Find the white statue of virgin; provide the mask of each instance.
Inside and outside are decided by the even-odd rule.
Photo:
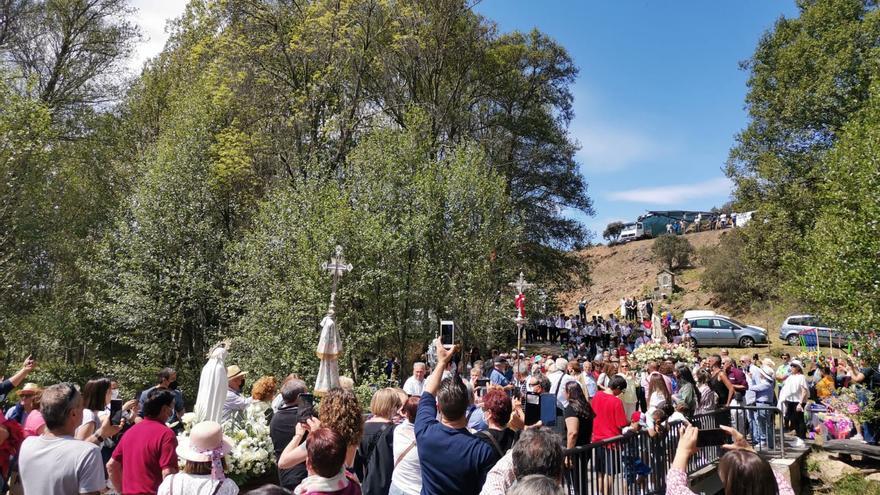
[[[655,311],[652,316],[651,322],[652,324],[652,340],[656,343],[666,343],[666,338],[662,326],[661,320],[659,316],[657,311]]]
[[[194,423],[209,421],[222,422],[222,414],[226,398],[228,386],[227,374],[225,362],[228,352],[226,348],[222,344],[212,351],[208,360],[201,372],[197,397],[194,412],[195,416]]]

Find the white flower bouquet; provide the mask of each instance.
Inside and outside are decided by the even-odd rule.
[[[275,462],[273,445],[269,433],[269,427],[266,419],[265,408],[257,404],[252,404],[237,419],[224,422],[223,427],[225,433],[233,443],[233,451],[226,457],[227,467],[226,474],[240,486],[248,480],[259,477],[271,469]],[[188,436],[194,420],[194,414],[188,413],[181,418],[184,425],[184,432],[179,435],[178,439]]]
[[[639,347],[630,354],[629,359],[634,362],[637,367],[643,370],[648,362],[670,360],[674,362],[685,362],[691,364],[695,362],[692,350],[683,345],[667,343],[668,344],[649,343]]]

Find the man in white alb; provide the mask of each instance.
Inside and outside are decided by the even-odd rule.
[[[422,362],[417,362],[413,364],[413,375],[407,379],[403,386],[403,390],[410,396],[421,396],[424,388],[426,371],[426,365]]]

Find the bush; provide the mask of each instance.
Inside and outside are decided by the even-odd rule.
[[[699,254],[700,260],[705,269],[701,276],[701,285],[718,296],[726,303],[736,306],[745,306],[755,301],[765,300],[772,291],[772,282],[766,275],[767,271],[758,257],[753,255],[752,239],[746,231],[752,226],[743,229],[737,229],[723,235],[718,246],[703,248]]]
[[[662,235],[655,240],[652,246],[652,252],[656,261],[669,270],[679,267],[687,267],[690,263],[690,257],[694,252],[694,248],[686,238],[673,235]]]

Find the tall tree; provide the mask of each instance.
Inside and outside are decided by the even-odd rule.
[[[727,173],[736,183],[735,196],[738,209],[759,210],[743,234],[747,237],[742,261],[747,271],[761,275],[750,286],[749,291],[765,297],[779,295],[778,288],[783,285],[783,268],[787,260],[797,260],[803,253],[800,242],[812,228],[820,203],[816,192],[825,175],[824,155],[834,146],[844,125],[867,102],[871,81],[878,73],[880,41],[880,11],[873,0],[802,0],[798,2],[799,16],[795,18],[780,18],[772,29],[761,38],[753,56],[742,65],[750,73],[746,103],[750,119],[748,126],[738,135],[727,164]]]
[[[5,0],[0,7],[4,21],[4,29],[0,30],[0,49],[3,53],[4,62],[18,73],[21,88],[60,113],[120,99],[121,62],[130,54],[138,32],[136,26],[129,19],[133,11],[125,0]]]
[[[803,243],[806,256],[790,267],[788,288],[798,297],[808,302],[815,312],[846,329],[861,332],[880,328],[880,236],[880,166],[876,163],[880,152],[880,88],[875,84],[874,93],[867,107],[854,119],[842,129],[841,136],[823,164],[826,172],[817,189],[817,200],[821,204],[815,225]]]
[[[504,176],[522,228],[521,263],[544,265],[549,276],[576,265],[562,251],[586,240],[587,234],[582,225],[561,213],[572,208],[592,215],[592,204],[573,156],[578,147],[566,130],[573,115],[570,86],[578,72],[565,48],[538,31],[499,35],[494,23],[474,13],[464,0],[435,2],[374,0],[320,1],[296,4],[250,0],[233,0],[220,3],[201,0],[191,4],[171,43],[190,48],[209,65],[241,75],[227,86],[247,115],[240,117],[245,128],[256,121],[272,137],[265,140],[262,171],[295,183],[303,174],[319,172],[304,165],[316,161],[327,164],[326,176],[338,174],[357,141],[374,127],[394,124],[405,127],[407,114],[414,106],[427,114],[430,132],[426,137],[436,151],[468,139],[485,148],[489,165]]]

